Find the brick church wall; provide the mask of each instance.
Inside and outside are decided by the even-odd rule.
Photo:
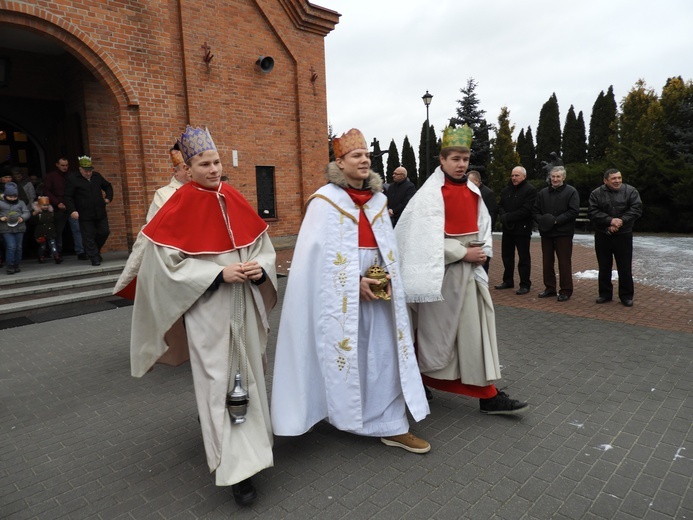
[[[155,190],[169,182],[171,171],[168,150],[187,123],[208,126],[219,149],[226,176],[256,208],[255,166],[274,166],[277,219],[270,222],[270,235],[277,236],[297,233],[306,198],[323,183],[322,175],[328,158],[324,50],[324,38],[339,20],[337,14],[298,0],[209,0],[201,3],[175,0],[100,0],[27,2],[4,0],[0,4],[0,23],[25,28],[63,45],[74,58],[77,72],[69,77],[71,92],[61,94],[67,105],[81,115],[84,151],[93,157],[96,168],[114,185],[115,197],[108,214],[112,232],[106,247],[111,250],[126,250],[140,229]],[[274,57],[274,69],[265,75],[254,63],[260,55]],[[203,60],[205,43],[214,57],[208,65]],[[232,151],[238,152],[238,167],[232,166]],[[47,164],[52,167],[54,157],[47,157]]]

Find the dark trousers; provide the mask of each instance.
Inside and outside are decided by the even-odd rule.
[[[573,238],[572,236],[546,237],[541,237],[543,275],[543,279],[546,290],[550,292],[556,292],[556,276],[554,267],[556,258],[558,259],[559,281],[559,294],[571,296],[573,292],[572,267],[572,260]]]
[[[64,229],[67,222],[68,215],[66,210],[55,207],[54,210],[54,224],[56,232],[56,240],[58,248],[62,250],[62,238]]]
[[[84,248],[86,253],[90,259],[94,260],[99,258],[101,249],[105,243],[110,233],[107,218],[92,220],[79,220],[80,230],[82,237]]]
[[[595,248],[599,269],[598,283],[600,296],[612,299],[613,291],[613,285],[611,280],[613,263],[615,258],[619,280],[618,295],[621,300],[628,299],[632,300],[634,295],[634,286],[632,274],[632,263],[633,237],[632,233],[609,235],[599,232],[595,234]]]
[[[514,286],[515,252],[517,250],[519,260],[517,265],[520,282],[520,287],[525,287],[529,289],[531,285],[530,277],[531,271],[530,245],[531,235],[515,235],[503,233],[502,238],[501,251],[504,268],[503,282],[511,287]]]

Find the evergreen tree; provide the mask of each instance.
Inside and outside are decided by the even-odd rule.
[[[537,162],[550,161],[550,154],[553,152],[559,154],[561,150],[561,133],[558,101],[554,92],[549,99],[543,106],[540,112],[540,116],[537,129],[536,146],[536,158]]]
[[[489,174],[488,178],[491,189],[496,193],[500,193],[507,181],[509,174],[516,165],[520,164],[520,158],[518,154],[515,150],[515,144],[512,139],[515,126],[510,124],[510,113],[507,107],[503,106],[498,117],[498,125],[491,153],[492,158],[489,167]]]
[[[587,162],[587,141],[585,123],[582,110],[578,113],[577,124],[577,137],[576,141],[579,145],[579,150],[575,162],[583,164]]]
[[[653,89],[648,88],[644,80],[640,79],[623,100],[621,106],[621,113],[618,119],[618,133],[619,143],[622,149],[631,150],[644,146],[651,148],[663,149],[664,139],[663,129],[664,123],[662,107],[658,97]]]
[[[333,147],[333,140],[336,136],[333,131],[333,128],[331,124],[328,124],[328,156],[329,162],[331,162],[335,160],[334,152]]]
[[[392,174],[395,169],[400,166],[400,159],[398,150],[396,145],[394,139],[392,139],[388,151],[388,155],[386,171],[386,181],[392,184],[393,180]]]
[[[535,175],[536,162],[535,155],[535,151],[532,133],[531,130],[531,126],[529,126],[525,134],[523,129],[520,134],[522,137],[522,141],[518,135],[516,150],[520,159],[519,163],[525,168],[528,174],[528,178],[533,178]]]
[[[488,123],[483,119],[476,130],[472,144],[472,151],[470,160],[470,164],[474,166],[474,168],[482,173],[484,173],[487,169],[491,153],[491,149]]]
[[[681,183],[681,168],[668,158],[664,144],[663,124],[664,120],[662,106],[656,93],[646,85],[643,80],[638,80],[620,104],[620,113],[617,119],[617,134],[610,140],[606,157],[611,164],[618,165],[626,183],[636,186],[643,199],[643,217],[636,222],[636,229],[645,229],[655,231],[673,230],[668,226],[675,225],[680,220],[678,207],[672,203],[673,187]]]
[[[416,185],[416,180],[417,174],[415,153],[413,148],[409,141],[408,136],[405,136],[404,141],[402,147],[402,165],[407,171],[408,175],[412,181]]]
[[[428,164],[425,159],[426,153],[426,122],[424,121],[422,125],[421,137],[419,147],[419,159],[418,174],[416,182],[413,177],[409,179],[417,185],[417,187],[421,186],[430,175],[431,172],[435,170],[439,163],[437,158],[440,148],[436,135],[434,125],[430,125],[429,132],[429,153]]]
[[[456,116],[450,119],[450,124],[453,126],[461,125],[466,123],[471,127],[474,133],[470,163],[478,169],[484,170],[488,165],[490,150],[489,130],[491,129],[485,119],[485,111],[480,108],[480,101],[475,91],[478,84],[473,78],[468,78],[466,87],[459,90],[464,95],[463,98],[457,101],[459,105],[456,110]]]
[[[379,174],[382,179],[385,180],[384,171],[383,159],[382,158],[383,154],[378,139],[374,138],[371,144],[373,148],[372,154],[371,165],[371,169]]]
[[[562,139],[562,159],[565,164],[578,163],[584,162],[583,158],[585,157],[586,149],[586,144],[584,136],[584,120],[581,127],[575,114],[573,105],[571,105],[567,115],[564,127]],[[582,114],[580,111],[580,116],[582,119]]]
[[[690,80],[685,82],[679,77],[669,78],[662,91],[661,102],[663,113],[663,129],[665,141],[665,147],[669,157],[673,159],[681,159],[689,165],[693,165],[693,82]]]
[[[590,123],[588,150],[588,161],[592,163],[600,161],[605,158],[609,144],[613,139],[615,135],[615,128],[617,112],[617,106],[613,92],[613,86],[610,86],[606,95],[602,90],[593,106]]]

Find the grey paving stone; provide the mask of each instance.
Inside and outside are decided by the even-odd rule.
[[[692,335],[551,314],[524,309],[498,307],[497,318],[504,377],[510,394],[532,402],[532,411],[523,418],[486,417],[478,413],[478,401],[435,391],[431,417],[411,428],[432,443],[433,451],[424,457],[385,447],[376,440],[347,435],[321,422],[312,434],[293,439],[277,438],[275,445],[275,465],[255,478],[261,498],[250,508],[238,508],[229,490],[217,488],[207,469],[197,421],[189,367],[158,367],[140,380],[129,377],[129,321],[133,308],[123,308],[4,330],[0,359],[0,394],[14,397],[0,405],[0,510],[8,519],[33,518],[165,519],[268,518],[422,518],[543,518],[693,518],[693,429],[693,361],[690,354]],[[51,346],[25,338],[56,337]],[[599,444],[610,444],[614,449],[601,451]],[[269,350],[270,370],[273,358],[272,339]],[[277,312],[271,318],[276,332]]]

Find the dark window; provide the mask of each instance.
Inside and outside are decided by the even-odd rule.
[[[261,218],[266,219],[275,219],[276,217],[274,167],[272,166],[256,166],[256,180],[257,200],[258,212]]]

